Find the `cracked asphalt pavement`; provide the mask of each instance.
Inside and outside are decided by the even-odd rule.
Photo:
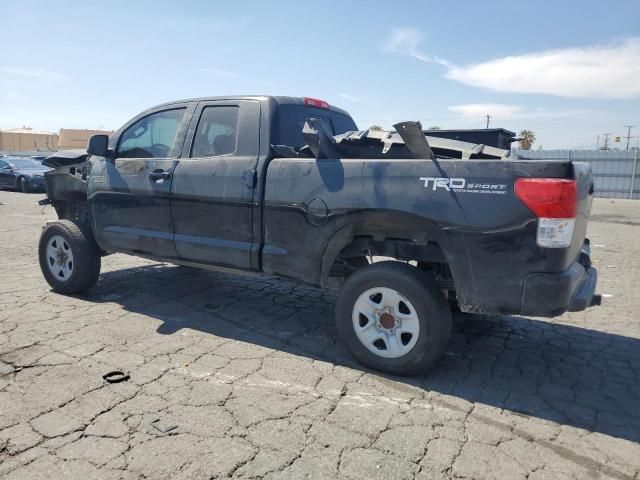
[[[449,478],[500,479],[640,479],[640,328],[638,315],[640,274],[640,202],[596,199],[589,231],[593,259],[600,272],[599,291],[608,295],[602,307],[549,320],[512,316],[458,316],[447,353],[429,374],[413,378],[390,377],[362,369],[336,341],[333,323],[334,293],[279,280],[247,278],[194,270],[120,255],[105,257],[100,283],[86,296],[64,296],[51,293],[38,268],[36,251],[41,225],[55,218],[53,209],[36,206],[42,195],[0,191],[0,476],[4,478],[196,479],[201,478],[428,479]],[[130,381],[106,384],[101,375],[115,369],[130,373]]]

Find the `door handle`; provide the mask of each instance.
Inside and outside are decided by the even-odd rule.
[[[158,182],[162,180],[162,181],[170,179],[172,175],[171,171],[167,171],[160,169],[156,169],[150,172],[149,171],[148,177],[151,181]]]

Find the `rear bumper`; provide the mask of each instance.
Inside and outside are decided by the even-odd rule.
[[[571,265],[566,271],[558,273],[534,273],[527,276],[524,284],[521,314],[550,317],[558,316],[567,311],[575,312],[584,310],[591,306],[600,305],[601,296],[595,293],[597,285],[597,271],[591,264],[588,244],[585,244],[576,262]]]

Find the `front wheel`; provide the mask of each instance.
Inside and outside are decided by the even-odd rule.
[[[29,180],[23,177],[18,180],[18,189],[22,191],[24,193],[30,193],[31,189],[29,184]]]
[[[339,337],[345,344],[355,358],[368,367],[393,374],[411,375],[427,371],[445,351],[451,332],[451,314],[441,290],[428,274],[408,264],[397,262],[382,262],[367,266],[348,277],[339,293],[336,306],[336,324]]]
[[[53,290],[59,293],[70,294],[78,293],[88,290],[97,282],[100,273],[101,263],[100,253],[92,237],[86,233],[76,224],[68,220],[61,220],[48,225],[42,232],[39,244],[39,260],[42,273]]]

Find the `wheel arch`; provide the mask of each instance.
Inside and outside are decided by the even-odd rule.
[[[440,225],[417,215],[394,211],[392,212],[368,212],[363,215],[353,215],[349,222],[337,229],[328,242],[322,255],[320,281],[321,287],[333,287],[338,286],[332,277],[332,273],[337,261],[346,258],[362,257],[368,255],[388,257],[403,261],[415,260],[424,264],[433,264],[450,265],[450,259],[442,245],[445,244],[445,234]]]

